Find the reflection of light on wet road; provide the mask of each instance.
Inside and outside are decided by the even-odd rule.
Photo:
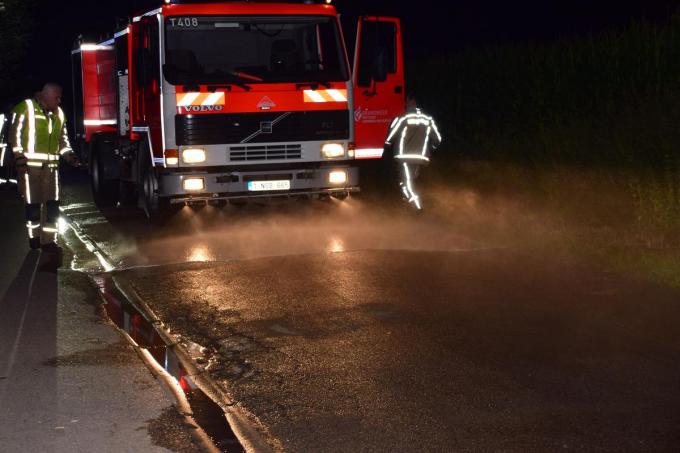
[[[336,253],[345,251],[345,247],[344,243],[342,239],[338,237],[332,237],[328,247],[328,251],[332,253]]]
[[[69,229],[73,231],[78,241],[91,253],[97,258],[101,267],[106,273],[115,269],[115,268],[99,248],[81,229],[76,222],[69,223],[69,222],[66,218],[60,216],[58,220],[58,227],[60,234],[65,235]],[[76,253],[74,252],[71,265],[71,269],[80,271],[85,270],[76,268]],[[60,207],[60,212],[66,211]]]
[[[482,245],[457,234],[449,223],[436,221],[423,216],[416,218],[394,211],[341,203],[338,209],[324,205],[301,206],[295,205],[279,208],[251,206],[239,208],[231,207],[220,210],[208,207],[198,212],[186,207],[180,211],[170,224],[166,225],[159,236],[151,234],[133,242],[114,244],[114,249],[121,253],[121,267],[182,262],[208,262],[252,259],[271,256],[321,253],[344,253],[355,250],[375,249],[388,250],[426,250],[447,251],[475,248]],[[131,234],[121,229],[124,234],[134,240]],[[125,237],[117,236],[115,240],[119,241]]]
[[[65,218],[60,216],[58,219],[58,231],[61,235],[65,234],[68,229],[68,223]]]
[[[212,254],[207,246],[203,244],[199,244],[190,248],[187,257],[187,261],[202,262],[210,261],[215,259],[214,255]]]
[[[343,201],[332,198],[325,202],[309,200],[264,204],[254,202],[243,205],[231,204],[224,207],[204,206],[200,209],[184,206],[162,227],[150,225],[145,217],[133,209],[108,210],[102,215],[91,203],[71,204],[62,209],[88,241],[84,241],[88,251],[94,245],[120,268],[186,262],[209,262],[253,259],[273,256],[324,253],[344,253],[357,250],[417,250],[454,251],[474,249],[485,245],[461,235],[454,226],[468,221],[470,217],[479,217],[466,195],[447,192],[438,198],[449,200],[455,198],[457,202],[416,217],[401,206],[386,206],[350,197]]]

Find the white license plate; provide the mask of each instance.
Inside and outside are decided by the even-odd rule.
[[[269,191],[286,190],[290,190],[290,180],[274,180],[270,181],[248,181],[248,191]]]

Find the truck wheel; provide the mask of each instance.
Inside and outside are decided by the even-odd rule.
[[[137,202],[138,198],[137,189],[134,183],[126,181],[120,181],[119,186],[119,202],[121,206],[135,206]]]
[[[178,211],[181,205],[170,205],[169,199],[159,196],[159,185],[156,173],[150,163],[144,157],[142,152],[140,167],[140,175],[137,192],[138,192],[138,206],[142,208],[148,219],[157,223],[165,223],[172,215]]]
[[[114,151],[106,142],[95,142],[92,146],[92,150],[89,163],[90,167],[91,184],[94,200],[97,206],[102,207],[110,207],[115,206],[118,200],[118,180],[107,178],[104,153]]]
[[[146,158],[147,151],[143,147],[139,157],[140,161],[138,182],[137,186],[138,198],[138,205],[145,213],[148,219],[152,219],[156,216],[159,210],[158,181],[153,168]]]

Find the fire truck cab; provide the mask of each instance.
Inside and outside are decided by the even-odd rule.
[[[331,196],[342,198],[360,189],[357,160],[380,158],[389,122],[404,111],[404,83],[400,23],[395,17],[359,17],[352,69],[350,65],[338,13],[329,2],[259,2],[167,0],[158,8],[132,18],[128,25],[106,41],[95,43],[80,42],[72,52],[75,134],[83,160],[88,162],[94,198],[99,205],[138,204],[150,218],[187,203],[221,202],[254,197]]]

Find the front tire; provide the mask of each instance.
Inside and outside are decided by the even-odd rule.
[[[134,207],[137,203],[138,197],[137,188],[135,183],[126,181],[120,181],[119,186],[119,202],[120,206],[132,206]]]
[[[179,209],[180,205],[171,205],[168,198],[159,196],[159,182],[155,170],[148,160],[148,153],[143,148],[140,157],[140,171],[137,190],[138,194],[138,205],[144,212],[147,218],[153,222],[164,223],[170,219]]]
[[[106,153],[113,153],[113,148],[110,143],[97,141],[92,144],[92,149],[89,162],[90,168],[91,184],[94,200],[96,205],[101,208],[114,207],[118,201],[118,179],[113,179],[110,175],[111,171],[106,166],[107,157]]]

